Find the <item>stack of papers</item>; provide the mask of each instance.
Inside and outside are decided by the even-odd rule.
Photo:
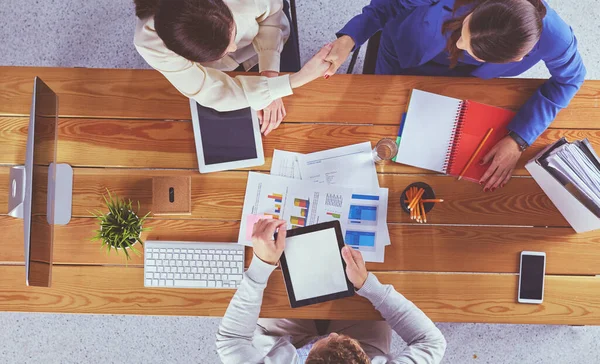
[[[288,228],[302,227],[322,222],[336,220],[340,221],[345,238],[345,243],[361,251],[365,262],[384,262],[385,246],[390,245],[390,240],[387,221],[388,189],[379,187],[376,170],[372,157],[372,148],[370,142],[358,144],[304,155],[304,154],[275,150],[272,163],[271,175],[250,172],[242,215],[242,223],[238,242],[245,245],[252,245],[247,236],[253,215],[267,215],[288,221]]]
[[[565,140],[560,141],[557,147],[551,150],[539,160],[545,168],[566,186],[571,186],[576,197],[593,212],[600,217],[600,160],[587,139],[570,143]]]

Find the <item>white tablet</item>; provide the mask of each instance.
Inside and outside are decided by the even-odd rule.
[[[213,109],[201,106],[194,100],[190,98],[190,103],[194,136],[200,173],[204,173],[259,166],[264,164],[264,154],[262,146],[262,141],[258,119],[255,111],[249,108],[226,112],[219,112]]]
[[[287,231],[285,248],[280,260],[286,288],[292,309],[293,308],[329,301],[354,295],[354,289],[345,272],[346,265],[340,252],[344,245],[343,237],[339,221],[332,221],[294,229]]]

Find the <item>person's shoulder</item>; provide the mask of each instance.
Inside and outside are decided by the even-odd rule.
[[[572,28],[560,17],[558,13],[545,2],[546,10],[546,14],[543,20],[543,27],[541,39],[540,38],[541,45],[546,47],[563,48],[571,44],[574,36]]]

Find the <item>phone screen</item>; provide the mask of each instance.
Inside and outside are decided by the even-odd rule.
[[[541,300],[543,293],[544,266],[546,257],[537,255],[522,255],[522,262],[520,278],[520,298],[522,299]]]

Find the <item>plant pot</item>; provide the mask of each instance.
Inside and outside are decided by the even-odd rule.
[[[126,248],[121,247],[113,246],[115,245],[109,243],[109,245],[114,249],[119,250],[128,249]],[[132,242],[132,239],[130,239],[130,243],[132,247],[135,246],[138,242],[137,238],[136,240]],[[134,215],[138,220],[138,222],[140,218],[139,217],[136,213],[131,210],[127,210],[130,211],[128,212]],[[141,236],[142,232],[142,231],[139,232],[138,238]],[[100,227],[100,231],[102,231],[103,227],[101,225]],[[109,212],[105,215],[111,215],[111,212]],[[143,228],[143,226],[140,226],[140,230],[144,229]]]

